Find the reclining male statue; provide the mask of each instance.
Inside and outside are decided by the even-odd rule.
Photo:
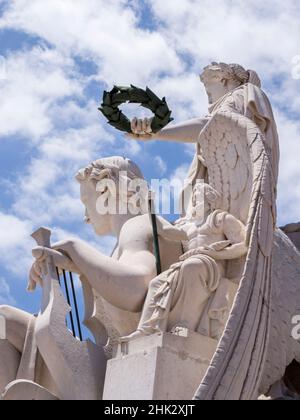
[[[156,276],[156,262],[153,246],[153,232],[148,210],[148,195],[134,199],[134,192],[118,190],[120,173],[124,179],[127,187],[134,180],[143,180],[142,173],[132,161],[121,157],[112,157],[98,160],[79,172],[76,177],[80,184],[82,202],[86,208],[85,221],[91,224],[98,235],[114,235],[117,239],[117,245],[111,257],[106,256],[84,241],[72,238],[53,245],[52,249],[40,247],[34,249],[32,254],[38,256],[31,269],[28,290],[34,290],[37,284],[42,284],[42,269],[46,257],[50,255],[58,268],[68,270],[79,274],[83,283],[88,283],[96,295],[100,295],[119,335],[130,334],[136,330],[138,322],[150,281]],[[0,313],[6,320],[6,340],[0,340],[0,392],[19,376],[18,372],[27,333],[29,328],[33,329],[36,318],[32,315],[13,307],[1,306]],[[162,269],[166,270],[177,261],[182,253],[181,241],[187,239],[186,234],[158,216],[157,223],[161,254]],[[115,213],[103,215],[96,210],[100,200],[121,205],[127,204],[130,210],[124,214]]]

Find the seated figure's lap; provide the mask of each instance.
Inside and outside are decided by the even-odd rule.
[[[193,283],[191,282],[197,283],[201,282],[202,288],[210,293],[210,276],[211,274],[205,262],[199,258],[195,258],[191,257],[182,264],[181,269],[181,275],[184,280]]]
[[[19,309],[8,306],[1,305],[0,308],[0,316],[4,317],[6,322],[6,337],[9,342],[20,352],[24,351],[23,350],[25,340],[28,326],[29,323],[32,318],[32,315],[26,312]]]
[[[204,268],[205,270],[205,266],[201,259],[195,257],[191,257],[183,262],[181,267],[181,271],[185,274],[189,275],[190,274],[194,274],[199,272],[199,269]]]

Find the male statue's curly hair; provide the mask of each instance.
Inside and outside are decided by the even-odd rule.
[[[139,167],[132,161],[130,159],[118,156],[99,159],[79,171],[76,175],[76,180],[80,183],[87,181],[91,181],[95,183],[95,188],[100,197],[100,195],[109,193],[116,198],[116,194],[125,204],[137,192],[139,192],[141,199],[140,207],[145,211],[148,205],[148,200],[149,194],[148,185]],[[129,187],[136,187],[135,180],[137,183],[138,191],[132,189]]]
[[[111,157],[99,159],[93,162],[85,168],[80,170],[76,175],[76,179],[80,182],[87,180],[91,180],[100,181],[105,178],[113,179],[112,180],[118,183],[120,172],[126,172],[129,180],[140,179],[145,179],[140,169],[134,162],[129,159],[119,156],[115,156]]]

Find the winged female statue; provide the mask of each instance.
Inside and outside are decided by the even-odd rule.
[[[292,337],[292,318],[300,312],[300,254],[284,234],[276,228],[276,200],[279,158],[279,146],[277,130],[270,102],[261,88],[261,83],[256,71],[247,71],[238,64],[213,63],[206,67],[200,77],[205,86],[210,105],[208,116],[168,127],[153,135],[149,128],[150,120],[132,119],[132,137],[146,141],[154,138],[164,140],[195,143],[197,148],[196,154],[188,176],[189,182],[193,184],[198,179],[204,179],[223,197],[222,210],[229,212],[247,226],[247,239],[248,253],[245,259],[229,262],[227,266],[227,276],[240,284],[229,319],[209,368],[196,394],[195,399],[255,399],[261,394],[267,394],[273,385],[283,377],[287,366],[294,360],[300,362],[300,342]],[[190,201],[183,191],[182,203]]]
[[[300,343],[292,334],[294,317],[300,314],[300,254],[285,234],[276,228],[276,195],[279,156],[278,135],[271,106],[261,87],[258,75],[236,64],[214,63],[204,69],[201,79],[205,86],[210,102],[209,114],[205,117],[165,128],[155,135],[151,133],[151,121],[134,119],[132,125],[133,137],[143,140],[155,138],[196,143],[197,151],[188,177],[192,186],[201,178],[222,198],[217,207],[217,213],[230,215],[243,226],[243,248],[247,253],[246,257],[225,261],[225,277],[239,286],[229,318],[208,369],[195,396],[196,399],[255,399],[261,394],[267,394],[274,385],[283,378],[287,366],[293,361],[300,362]],[[113,234],[119,239],[112,256],[107,257],[83,241],[76,239],[68,239],[50,247],[50,241],[32,250],[35,260],[30,273],[30,289],[42,281],[46,299],[37,318],[13,308],[0,306],[0,316],[6,319],[7,338],[0,341],[0,393],[5,386],[4,399],[20,393],[19,385],[25,387],[30,395],[48,392],[48,398],[80,399],[84,389],[85,397],[101,398],[99,385],[103,385],[106,361],[102,348],[109,337],[132,334],[136,329],[149,285],[156,274],[156,264],[153,246],[153,232],[148,213],[140,202],[135,212],[101,215],[97,209],[98,199],[121,201],[129,205],[132,196],[110,188],[110,184],[99,186],[100,181],[117,181],[127,173],[126,184],[143,177],[138,167],[126,158],[114,157],[96,161],[78,173],[77,179],[80,183],[82,200],[87,210],[86,219],[99,235]],[[79,343],[65,328],[66,306],[63,301],[58,282],[44,263],[51,260],[53,266],[78,273],[81,277],[86,296],[86,324],[95,335],[98,350],[93,353],[88,343]],[[178,261],[182,253],[181,242],[187,239],[186,232],[157,217],[158,234],[162,240],[162,269],[166,271]],[[190,187],[182,194],[182,203],[189,203],[192,199]],[[220,241],[231,239],[221,230],[217,235]],[[46,368],[42,377],[40,361]],[[216,267],[212,260],[206,259],[210,266]]]

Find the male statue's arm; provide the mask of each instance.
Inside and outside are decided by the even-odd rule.
[[[35,249],[34,251],[40,250],[42,256],[37,260],[41,263],[47,254],[53,257],[55,265],[60,269],[72,269],[88,281],[91,287],[97,291],[106,300],[113,305],[121,309],[133,312],[139,312],[142,308],[144,298],[147,292],[148,284],[156,273],[155,262],[155,258],[150,252],[146,250],[142,242],[136,243],[131,247],[129,243],[128,247],[123,251],[120,259],[116,260],[103,254],[85,242],[80,240],[75,239],[61,242],[55,245],[50,249],[40,247]],[[70,267],[70,260],[72,264]]]
[[[157,216],[156,218],[157,222],[157,227],[158,235],[162,237],[167,240],[180,242],[189,240],[187,234],[184,230],[173,225],[161,216]]]

